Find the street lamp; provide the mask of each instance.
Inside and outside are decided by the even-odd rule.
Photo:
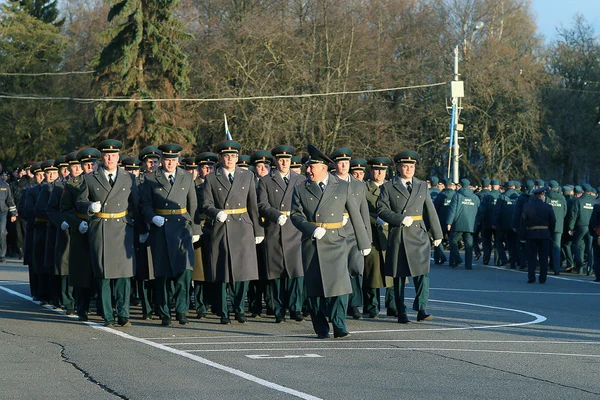
[[[456,46],[454,50],[454,79],[451,83],[452,111],[452,115],[450,125],[450,145],[452,153],[451,161],[452,163],[452,182],[457,183],[459,182],[459,168],[460,148],[458,140],[463,139],[457,135],[463,130],[463,125],[458,123],[461,108],[460,101],[464,96],[464,82],[460,79],[460,75],[458,71],[459,51],[459,47],[464,39],[464,37]],[[479,22],[473,27],[473,32],[480,30],[484,27],[484,22]],[[448,174],[450,178],[450,168]]]

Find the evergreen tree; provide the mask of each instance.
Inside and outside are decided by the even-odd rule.
[[[189,68],[186,55],[182,52],[177,42],[188,37],[182,33],[180,22],[173,17],[172,12],[178,0],[113,0],[107,19],[114,24],[105,33],[108,43],[95,62],[96,73],[94,87],[98,89],[102,96],[111,97],[126,97],[138,99],[160,99],[181,97],[185,92],[189,84],[188,76]],[[173,141],[179,142],[183,145],[194,140],[193,136],[187,128],[190,120],[182,105],[177,102],[104,102],[96,106],[96,116],[99,127],[99,137],[108,137],[117,138],[123,141],[127,149],[136,152],[148,143],[163,143]],[[190,149],[192,144],[188,144],[185,148]]]
[[[14,3],[18,3],[24,11],[43,22],[57,26],[61,26],[64,22],[64,19],[57,21],[59,13],[58,6],[58,0],[46,1],[48,0],[10,0]]]

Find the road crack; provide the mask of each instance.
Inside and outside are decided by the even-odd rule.
[[[129,400],[129,398],[117,392],[117,391],[98,381],[88,372],[66,356],[65,353],[66,349],[64,345],[56,342],[49,342],[60,347],[61,351],[60,353],[62,361],[70,365],[83,374],[84,378],[90,382],[100,387],[104,391],[117,397],[124,400]]]
[[[541,382],[548,383],[566,388],[578,390],[587,393],[591,394],[600,395],[600,392],[596,392],[588,390],[574,386],[561,383],[545,379],[527,375],[499,368],[494,367],[487,365],[461,359],[428,351],[423,351],[419,350],[420,352],[425,353],[447,359],[461,362],[475,366],[489,369],[494,371],[501,372],[517,376],[524,378],[535,380]],[[399,346],[396,347],[400,348]]]

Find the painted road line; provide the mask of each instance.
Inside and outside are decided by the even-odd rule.
[[[293,355],[274,356],[270,355],[266,355],[262,354],[264,355],[246,355],[246,357],[253,359],[287,359],[308,358],[322,358],[322,356],[315,354]]]

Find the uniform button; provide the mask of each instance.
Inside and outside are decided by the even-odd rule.
[[[334,216],[334,213],[332,213],[331,216]]]
[[[319,214],[315,215],[318,217],[321,215]]]
[[[168,221],[168,218],[165,218],[165,222]]]

